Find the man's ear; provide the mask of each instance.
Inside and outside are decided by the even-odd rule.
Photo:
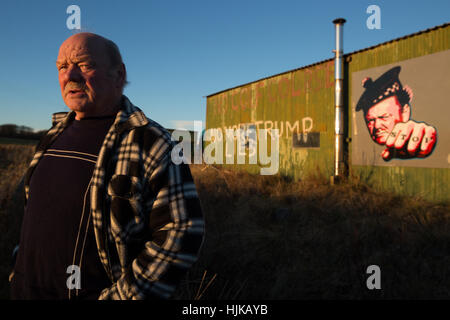
[[[124,64],[122,62],[118,67],[117,75],[118,77],[120,87],[123,88],[125,84],[126,80],[126,68]]]
[[[114,78],[116,81],[116,86],[117,88],[121,88],[125,85],[126,77],[126,69],[124,64],[122,63],[111,70],[111,74]]]
[[[403,107],[401,114],[401,118],[402,122],[406,122],[409,121],[411,114],[411,109],[409,105],[410,104],[405,104]]]

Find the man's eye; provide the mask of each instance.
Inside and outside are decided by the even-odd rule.
[[[88,64],[85,64],[78,66],[82,69],[87,70],[92,68],[92,66]]]
[[[62,70],[67,68],[67,66],[66,65],[62,65],[58,67],[58,70]]]

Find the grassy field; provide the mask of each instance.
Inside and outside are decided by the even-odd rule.
[[[17,187],[32,157],[35,146],[33,145],[21,144],[17,145],[13,144],[0,144],[0,299],[4,299],[9,297],[9,291],[8,278],[11,268],[11,253],[14,247],[18,243],[21,223],[23,213],[21,199],[21,195],[16,192]]]
[[[35,145],[39,142],[36,140],[26,139],[10,138],[4,137],[0,137],[0,145]]]
[[[215,166],[193,165],[191,168],[202,204],[206,223],[206,237],[200,258],[176,292],[175,299],[204,299],[208,300],[239,299],[450,299],[450,203],[430,203],[419,198],[403,197],[374,191],[368,186],[355,178],[332,187],[324,177],[316,176],[305,181],[293,182],[281,176],[253,176],[246,173],[229,171]],[[7,275],[10,267],[10,253],[19,236],[21,210],[19,202],[13,202],[13,191],[31,157],[33,147],[27,146],[0,145],[0,255],[0,298],[8,299]],[[370,265],[378,265],[381,270],[381,290],[368,290],[366,269]]]
[[[188,298],[203,276],[202,289],[212,280],[202,298],[207,299],[450,299],[450,205],[446,203],[430,203],[418,198],[410,198],[375,192],[361,182],[351,181],[334,186],[329,185],[326,178],[316,177],[307,181],[293,182],[278,176],[253,176],[210,167],[192,167],[193,173],[205,213],[207,228],[207,235],[204,249],[200,258],[185,284],[180,289],[180,297]],[[378,265],[381,270],[381,290],[368,290],[366,285],[367,277],[366,270],[369,265]]]

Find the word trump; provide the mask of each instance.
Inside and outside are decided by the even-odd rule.
[[[247,156],[250,164],[258,164],[258,159],[260,166],[269,166],[260,168],[260,175],[272,175],[277,173],[279,168],[279,129],[274,129],[270,130],[262,129],[257,132],[254,126],[244,129],[225,129],[223,132],[221,128],[208,129],[204,133],[203,138],[203,142],[208,142],[203,153],[203,161],[207,164],[224,164],[224,159],[226,164],[245,164]],[[191,134],[187,131],[176,130],[172,132],[172,141],[180,141],[172,150],[171,156],[173,163],[178,164],[183,162],[188,164],[192,163],[191,143]],[[202,143],[198,142],[194,144],[194,164],[202,164]],[[270,156],[268,151],[270,143]]]
[[[279,136],[282,137],[288,138],[295,133],[299,136],[300,132],[305,133],[311,132],[313,128],[313,119],[310,117],[304,117],[301,121],[297,120],[292,123],[289,120],[285,121],[273,121],[269,120],[263,121],[256,121],[253,123],[242,123],[235,125],[227,127],[223,127],[223,130],[230,129],[236,130],[241,129],[246,130],[249,126],[254,128],[258,131],[262,129],[266,130],[270,133],[274,129],[279,129]]]

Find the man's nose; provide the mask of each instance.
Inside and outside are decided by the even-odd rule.
[[[381,126],[382,120],[383,119],[377,118],[376,118],[374,122],[374,126],[375,128],[379,128]]]
[[[75,65],[70,65],[67,70],[66,75],[68,81],[77,82],[81,82],[79,81],[83,78],[82,77],[79,67]]]

